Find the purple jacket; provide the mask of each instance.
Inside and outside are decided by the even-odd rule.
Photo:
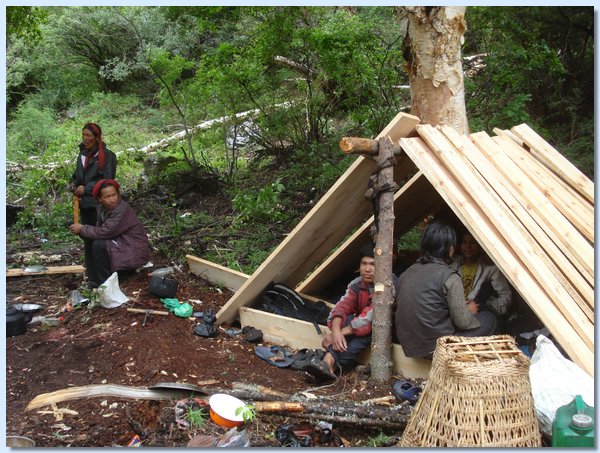
[[[142,224],[126,201],[121,200],[114,210],[106,210],[100,205],[98,209],[98,219],[97,226],[85,225],[81,228],[80,236],[90,240],[105,239],[110,258],[112,271],[136,269],[144,265],[149,259],[148,237]]]

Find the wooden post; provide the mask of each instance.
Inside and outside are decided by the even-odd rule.
[[[371,377],[374,382],[380,384],[390,382],[393,364],[391,358],[391,337],[393,297],[392,278],[392,253],[394,221],[394,190],[384,190],[379,193],[379,209],[377,238],[374,252],[375,266],[374,281],[373,310],[371,356]],[[393,171],[393,165],[382,165],[389,161],[394,162],[394,153],[398,148],[387,135],[379,140],[379,153],[377,159],[380,169],[377,183],[379,187],[395,187]]]

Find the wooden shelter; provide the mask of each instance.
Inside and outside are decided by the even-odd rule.
[[[594,370],[594,187],[592,182],[525,123],[508,130],[494,130],[495,137],[482,132],[462,136],[449,127],[420,125],[417,117],[400,112],[376,138],[388,136],[402,148],[394,173],[394,179],[400,188],[394,195],[395,224],[394,235],[399,237],[445,203],[466,227],[572,359],[593,377]],[[252,308],[267,285],[272,282],[281,283],[294,288],[308,299],[321,293],[341,274],[356,267],[360,245],[368,239],[373,218],[370,204],[363,198],[367,182],[375,166],[371,159],[359,157],[251,276],[236,276],[235,294],[217,314],[217,323],[229,323],[239,318],[243,326],[249,324],[264,330],[266,339],[293,347],[320,347],[320,339],[311,324],[272,315]],[[430,362],[403,357],[400,345],[393,345],[394,369],[407,377],[427,375]],[[210,266],[188,257],[193,272],[202,275]]]

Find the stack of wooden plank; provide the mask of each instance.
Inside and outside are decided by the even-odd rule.
[[[457,215],[574,361],[593,376],[594,365],[594,257],[593,214],[594,206],[593,183],[524,123],[494,137],[482,132],[462,136],[449,127],[416,126],[419,137],[399,139],[401,146]]]

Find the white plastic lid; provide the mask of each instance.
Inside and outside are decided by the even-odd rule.
[[[589,428],[593,427],[593,420],[589,415],[583,414],[574,414],[572,418],[571,423],[574,427],[583,428]]]

